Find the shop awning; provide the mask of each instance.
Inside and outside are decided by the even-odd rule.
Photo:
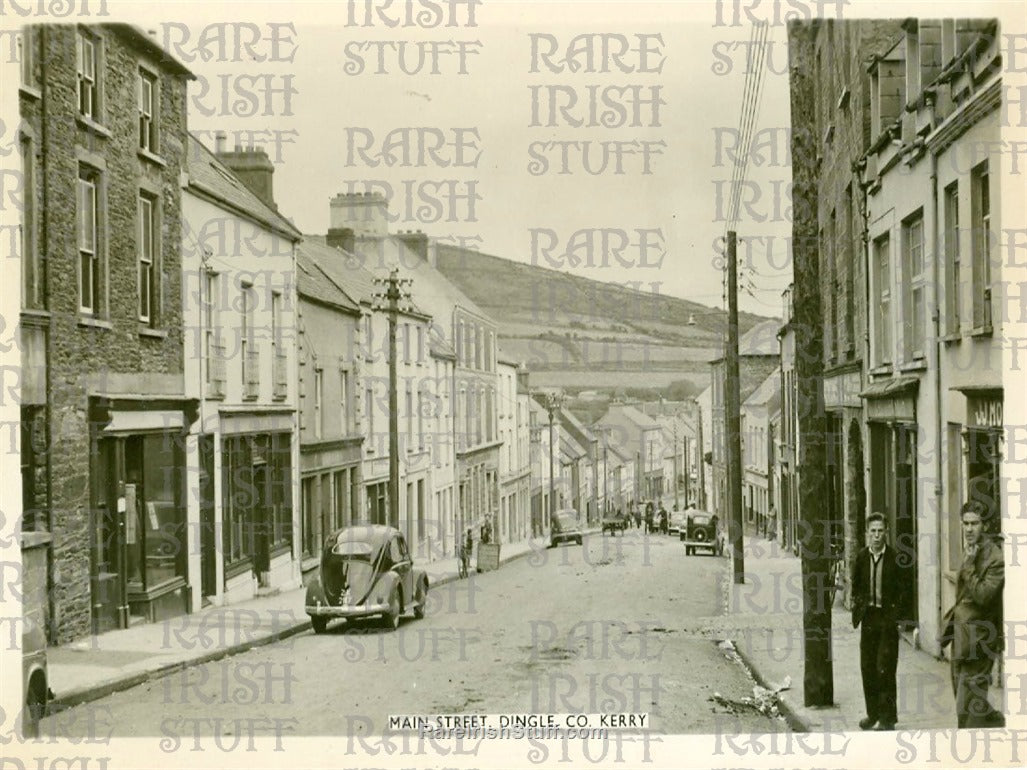
[[[862,390],[859,395],[865,399],[872,399],[893,398],[915,394],[919,386],[920,378],[915,375],[903,375],[873,383]]]

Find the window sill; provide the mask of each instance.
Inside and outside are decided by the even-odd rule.
[[[885,362],[869,370],[869,375],[890,375],[892,372],[892,366],[890,360],[889,362]]]
[[[244,402],[248,402],[252,403],[257,401],[259,397],[258,395],[244,395],[241,400]]]
[[[80,315],[78,319],[78,326],[88,328],[96,328],[108,330],[113,330],[113,324],[109,321],[104,320],[87,316],[82,316]]]
[[[282,402],[286,401],[288,397],[288,393],[274,393],[271,399],[275,402]]]
[[[157,154],[150,151],[150,150],[143,148],[137,148],[137,153],[138,157],[161,167],[166,168],[167,166],[167,161]]]
[[[906,372],[927,371],[927,363],[925,359],[921,358],[917,358],[911,362],[900,365],[899,370],[901,372]]]
[[[140,337],[144,337],[163,340],[168,337],[168,331],[164,329],[157,329],[141,326],[138,331]]]
[[[989,325],[975,328],[970,331],[970,336],[975,338],[986,337],[991,337],[993,334],[993,327]]]
[[[76,121],[79,126],[93,133],[106,138],[111,138],[112,134],[110,130],[94,120],[79,113],[76,117]]]
[[[31,99],[38,100],[42,100],[42,95],[41,91],[31,86],[23,84],[19,86],[19,94]]]
[[[231,579],[243,574],[252,569],[252,561],[247,557],[237,562],[226,564],[224,570],[224,579],[226,582]]]
[[[944,343],[948,344],[961,341],[962,337],[958,332],[951,332],[953,333],[948,333],[940,337],[940,341]]]
[[[22,322],[29,325],[36,324],[44,324],[51,319],[52,315],[49,310],[38,308],[22,308],[20,312]]]

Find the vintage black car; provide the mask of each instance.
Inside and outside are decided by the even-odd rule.
[[[602,534],[609,532],[614,535],[618,532],[623,533],[627,528],[627,518],[625,514],[617,512],[607,512],[602,521]]]
[[[684,528],[680,532],[680,539],[686,546],[686,555],[692,555],[699,549],[707,550],[718,556],[723,553],[723,541],[719,530],[718,517],[714,514],[708,512],[688,509]]]
[[[550,522],[550,547],[554,547],[563,542],[571,542],[581,545],[583,541],[583,533],[578,522],[579,517],[577,511],[573,509],[561,509],[552,516]]]
[[[329,536],[323,549],[319,573],[307,587],[305,607],[315,633],[324,633],[331,618],[347,619],[380,615],[384,626],[393,629],[398,628],[400,615],[411,610],[416,618],[423,617],[429,589],[428,578],[423,570],[415,568],[402,533],[392,527],[380,525],[359,525],[341,529]]]

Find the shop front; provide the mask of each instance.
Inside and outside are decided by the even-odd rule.
[[[184,449],[186,427],[196,405],[178,400],[159,404],[117,400],[97,398],[90,400],[93,450],[90,531],[92,619],[94,633],[127,627],[137,620],[155,622],[191,611],[187,574],[187,545]]]
[[[898,550],[913,589],[910,608],[916,621],[919,602],[919,550],[917,456],[918,427],[916,413],[916,401],[920,379],[914,376],[903,376],[873,384],[861,393],[866,402],[865,413],[868,421],[870,472],[870,511],[884,513],[892,545]]]

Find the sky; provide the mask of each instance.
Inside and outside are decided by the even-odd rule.
[[[144,24],[198,76],[190,86],[189,127],[211,146],[217,131],[228,132],[228,145],[263,145],[275,164],[275,199],[281,211],[307,233],[324,233],[329,224],[329,201],[336,193],[378,190],[389,196],[393,230],[420,229],[443,242],[462,243],[489,254],[724,307],[724,281],[718,241],[724,234],[727,197],[736,159],[751,26],[733,23],[731,6],[708,4],[454,3],[370,4],[361,2],[290,6],[290,13],[248,5],[250,26],[224,27],[224,8],[183,12]],[[762,315],[780,315],[781,292],[790,282],[788,199],[789,184],[787,58],[784,26],[771,26],[757,127],[764,142],[749,164],[747,201],[737,226],[741,242],[740,307]]]

